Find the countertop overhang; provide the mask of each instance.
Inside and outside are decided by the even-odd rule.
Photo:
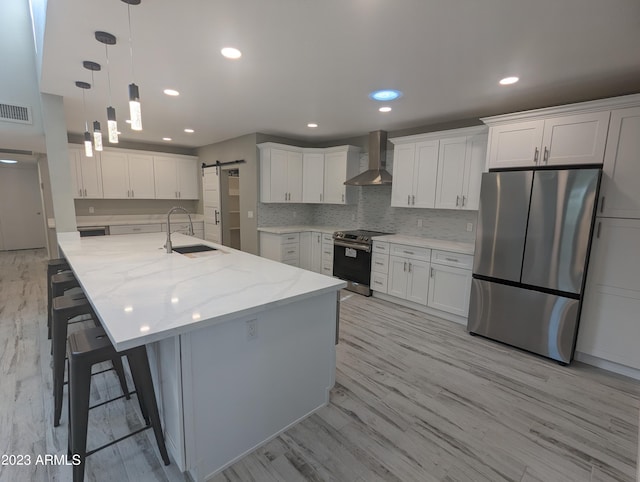
[[[200,244],[212,246],[218,250],[193,255],[167,254],[163,246],[166,239],[166,233],[158,233],[80,238],[78,232],[57,234],[59,245],[98,315],[114,346],[118,351],[163,339],[222,322],[254,315],[271,307],[279,306],[326,293],[338,291],[347,285],[344,281],[290,266],[212,243],[176,233],[172,235],[173,247]]]
[[[374,242],[379,241],[433,249],[458,253],[463,254],[474,255],[475,247],[474,243],[469,243],[422,237],[394,234],[392,235],[388,235],[376,236],[372,238]]]

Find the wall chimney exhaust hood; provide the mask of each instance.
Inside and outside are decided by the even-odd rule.
[[[386,171],[387,131],[378,130],[369,133],[369,150],[368,154],[369,160],[369,166],[367,170],[343,183],[346,185],[363,186],[390,185],[392,182],[392,177],[390,173]]]

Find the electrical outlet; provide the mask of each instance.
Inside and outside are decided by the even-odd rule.
[[[423,227],[423,221],[422,219],[418,219],[417,222],[417,226],[419,227]]]
[[[249,211],[248,210],[247,215],[249,219],[253,219],[254,215],[254,212],[253,211]]]
[[[351,216],[351,220],[354,221],[356,220],[356,214],[352,214]]]
[[[94,208],[95,207],[91,206],[89,208],[89,213],[92,214],[95,212]]]
[[[466,228],[467,232],[472,232],[473,230],[473,223],[467,223],[467,224]]]
[[[257,320],[253,319],[254,320],[247,320],[246,323],[246,339],[249,340],[253,340],[257,338]]]

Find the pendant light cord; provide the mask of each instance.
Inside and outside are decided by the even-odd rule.
[[[135,82],[134,69],[133,51],[132,44],[132,36],[131,31],[132,33],[131,24],[130,5],[131,4],[127,3],[128,13],[128,17],[129,39],[130,54],[131,64],[131,74],[132,82]]]
[[[107,68],[108,84],[109,104],[110,105],[114,105],[112,104],[111,91],[110,70],[109,64],[108,47],[106,43],[105,44],[105,49]]]
[[[82,90],[83,96],[83,115],[85,118],[85,131],[88,131],[88,123],[86,114],[85,95],[85,90],[87,90],[83,88]]]

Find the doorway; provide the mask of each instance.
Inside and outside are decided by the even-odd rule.
[[[0,163],[0,250],[10,250],[42,248],[46,246],[41,193],[37,164],[30,162],[20,162],[16,164],[6,164]]]
[[[241,249],[240,210],[240,176],[239,169],[221,170],[220,183],[220,199],[222,215],[222,244],[229,247],[240,250]]]

